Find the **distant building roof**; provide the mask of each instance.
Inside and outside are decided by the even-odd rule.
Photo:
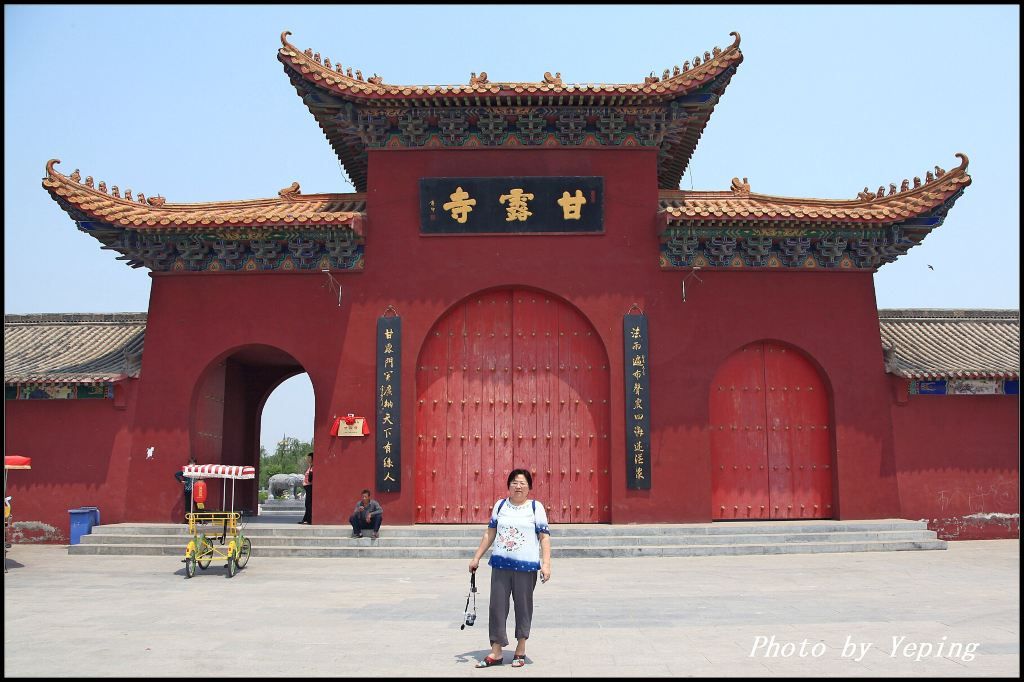
[[[143,313],[111,313],[107,314],[52,314],[4,315],[4,361],[5,383],[49,382],[80,383],[107,381],[139,376],[147,315]],[[1020,334],[1018,310],[883,309],[878,311],[882,344],[886,359],[886,370],[894,375],[916,379],[973,378],[1019,379]]]
[[[104,382],[139,376],[147,315],[140,313],[66,314],[4,315],[4,383],[83,383]]]
[[[983,378],[1019,379],[1020,347],[1019,310],[882,309],[878,311],[887,372],[912,379]]]

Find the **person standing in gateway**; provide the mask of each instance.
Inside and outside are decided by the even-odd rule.
[[[302,519],[298,524],[312,525],[313,473],[313,452],[307,453],[307,467],[303,479],[303,485],[305,492],[304,501],[305,499],[305,511]]]

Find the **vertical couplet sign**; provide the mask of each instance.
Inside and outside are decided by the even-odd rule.
[[[398,316],[378,318],[377,331],[377,374],[376,391],[377,395],[376,424],[376,488],[378,492],[399,492],[401,487],[400,474],[401,450],[400,446],[401,334],[401,320]]]
[[[648,363],[648,330],[646,317],[642,314],[638,315],[626,314],[623,319],[624,345],[626,432],[626,451],[627,487],[631,489],[651,489],[650,460],[650,404]]]

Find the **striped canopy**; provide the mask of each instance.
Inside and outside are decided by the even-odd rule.
[[[5,469],[31,469],[31,458],[22,456],[13,455],[9,456],[5,455]]]
[[[216,464],[194,464],[182,466],[182,471],[185,477],[192,478],[216,478],[235,479],[239,480],[244,479],[251,479],[255,478],[255,468],[251,466],[239,466]]]

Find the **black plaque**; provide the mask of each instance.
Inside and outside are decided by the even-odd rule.
[[[626,314],[623,323],[624,339],[626,450],[627,487],[631,489],[651,489],[650,456],[650,410],[648,339],[647,321],[645,316]]]
[[[420,184],[421,234],[502,234],[557,233],[603,233],[603,176],[585,177],[498,177],[476,178],[422,178]]]
[[[400,422],[401,408],[400,397],[401,383],[400,379],[401,359],[401,319],[397,316],[378,318],[377,331],[377,373],[376,392],[377,396],[376,421],[376,488],[378,492],[399,492],[401,487],[401,472]]]

